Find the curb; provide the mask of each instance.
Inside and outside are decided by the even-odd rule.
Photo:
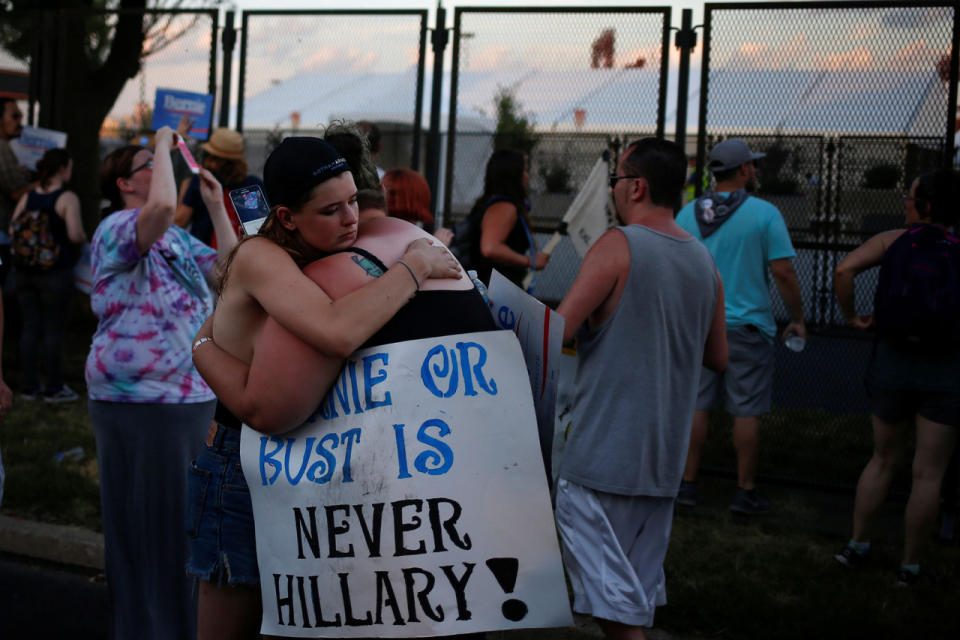
[[[55,562],[60,564],[104,570],[104,543],[102,534],[75,526],[44,523],[0,515],[0,551]]]

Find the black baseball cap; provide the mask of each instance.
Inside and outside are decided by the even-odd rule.
[[[334,147],[320,138],[310,137],[287,137],[272,152],[265,163],[263,173],[266,196],[271,205],[280,205],[291,206],[313,187],[351,169],[346,161]]]

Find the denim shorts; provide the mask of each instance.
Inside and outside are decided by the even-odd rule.
[[[189,544],[188,574],[220,586],[225,584],[259,586],[259,574],[257,562],[254,523],[251,498],[242,470],[240,456],[240,431],[217,424],[211,443],[210,436],[189,471],[187,490],[188,509],[187,528]]]

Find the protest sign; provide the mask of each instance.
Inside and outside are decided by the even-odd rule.
[[[20,137],[12,141],[10,145],[19,163],[32,171],[36,171],[36,165],[46,151],[53,148],[66,148],[67,140],[67,133],[59,131],[31,126],[24,126]]]
[[[154,131],[165,125],[177,130],[181,117],[186,116],[194,121],[188,135],[201,140],[208,140],[212,120],[213,106],[213,95],[195,93],[169,89],[157,89],[151,126]]]
[[[525,359],[536,413],[541,450],[547,474],[551,475],[552,457],[559,363],[564,327],[564,318],[538,300],[528,294],[494,269],[491,274],[488,291],[495,323],[502,329],[514,332],[518,339]]]
[[[244,426],[241,443],[242,463],[253,503],[263,606],[262,634],[295,637],[421,637],[517,628],[566,626],[572,623],[547,486],[537,444],[532,400],[519,346],[512,332],[491,331],[404,342],[359,350],[349,360],[321,406],[303,426],[281,436],[267,436]]]
[[[581,189],[561,220],[566,224],[567,232],[576,251],[582,258],[597,239],[609,228],[614,208],[610,201],[608,177],[609,171],[607,162],[601,158],[597,160]]]

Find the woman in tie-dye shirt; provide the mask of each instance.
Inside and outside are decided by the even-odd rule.
[[[192,637],[196,628],[196,594],[183,570],[186,557],[185,504],[187,468],[199,449],[214,412],[215,397],[192,365],[190,345],[193,337],[214,306],[209,283],[219,257],[225,257],[237,242],[223,205],[221,186],[209,172],[201,171],[201,190],[220,240],[216,252],[172,224],[177,198],[170,151],[177,135],[165,126],[155,134],[155,149],[127,146],[111,153],[101,167],[101,190],[111,203],[92,240],[93,289],[90,302],[99,322],[86,364],[90,414],[97,442],[108,587],[111,591],[111,637],[166,638]]]

